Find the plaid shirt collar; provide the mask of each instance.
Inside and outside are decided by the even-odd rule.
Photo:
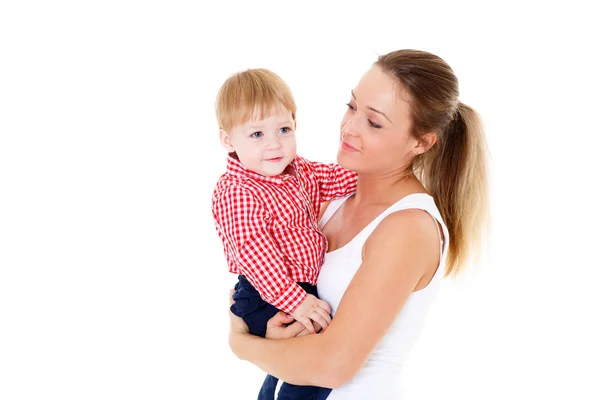
[[[251,179],[261,182],[281,184],[288,180],[292,175],[288,173],[284,173],[280,175],[271,177],[259,174],[245,168],[236,156],[235,156],[230,153],[227,158],[227,167],[226,171],[229,175],[240,178]],[[296,171],[298,170],[298,157],[297,155],[289,165]]]

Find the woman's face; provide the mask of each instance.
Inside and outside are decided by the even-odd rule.
[[[418,141],[410,135],[410,125],[408,95],[400,86],[395,79],[386,73],[379,67],[374,65],[362,78],[352,91],[348,109],[341,123],[341,137],[337,160],[345,168],[364,174],[386,175],[403,172],[419,150]]]

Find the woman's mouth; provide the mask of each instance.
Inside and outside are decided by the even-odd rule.
[[[342,142],[342,149],[349,152],[358,152],[359,150],[354,147],[350,145],[346,142],[344,142],[346,141]]]

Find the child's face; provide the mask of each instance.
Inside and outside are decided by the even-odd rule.
[[[274,108],[263,120],[251,120],[245,123],[234,126],[229,132],[221,131],[221,142],[230,153],[235,151],[240,161],[246,169],[265,176],[276,176],[281,174],[294,159],[296,155],[295,124],[290,111],[282,108]]]

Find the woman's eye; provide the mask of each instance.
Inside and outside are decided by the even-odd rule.
[[[378,129],[382,128],[382,126],[370,120],[368,120],[369,124],[374,128]]]
[[[263,135],[264,134],[260,131],[258,131],[251,134],[252,139],[253,138],[261,138]]]
[[[281,134],[285,134],[290,132],[292,130],[288,127],[284,127],[279,130],[279,131]]]
[[[354,111],[356,110],[354,106],[350,103],[346,103],[347,107],[352,110]]]

